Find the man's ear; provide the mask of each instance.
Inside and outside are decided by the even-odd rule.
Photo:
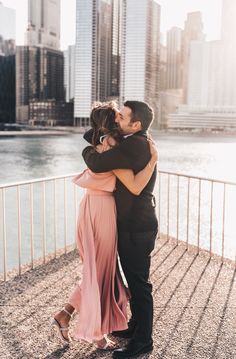
[[[141,131],[142,129],[141,122],[139,121],[135,121],[134,123],[133,121],[133,126],[132,126],[135,131]]]

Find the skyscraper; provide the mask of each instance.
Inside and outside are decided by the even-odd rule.
[[[39,45],[55,49],[59,49],[60,45],[60,0],[28,0],[28,28],[26,34],[26,44],[30,46],[39,46]]]
[[[167,33],[167,88],[170,89],[177,89],[182,88],[183,84],[183,78],[182,73],[183,69],[182,56],[182,49],[183,51],[182,42],[182,29],[177,27],[172,27]]]
[[[70,45],[66,51],[64,51],[64,81],[66,100],[68,102],[74,99],[74,95],[75,77],[75,47],[73,44],[71,47]]]
[[[117,27],[118,25],[116,17],[114,15],[114,11],[118,13],[120,0],[90,0],[84,1],[82,0],[77,0],[76,5],[76,35],[75,66],[75,91],[74,114],[76,124],[80,126],[85,126],[89,124],[88,121],[92,103],[99,100],[102,101],[109,99],[112,93],[117,93],[118,80],[114,77],[119,73],[118,57],[119,53],[119,47],[116,43],[119,39]]]
[[[15,10],[10,8],[6,7],[0,2],[0,36],[1,36],[6,40],[14,39],[15,41],[16,35],[16,19]]]
[[[16,32],[15,34],[16,27],[15,10],[4,6],[0,3],[0,122],[4,123],[15,122],[15,94],[16,90],[15,77],[15,40]]]
[[[160,45],[160,5],[153,0],[127,0],[123,2],[121,52],[121,65],[120,102],[122,103],[128,99],[147,101],[153,108],[155,112],[157,122],[159,85],[159,67]]]
[[[187,103],[188,81],[189,63],[190,53],[190,49],[191,41],[195,40],[199,40],[200,41],[204,40],[205,36],[203,33],[203,27],[202,16],[201,12],[192,12],[187,14],[187,19],[185,23],[183,34],[183,91],[184,103]]]
[[[221,35],[221,39],[225,42],[230,42],[235,43],[236,41],[235,37],[236,25],[235,18],[236,20],[236,4],[235,0],[223,0],[222,3],[222,18]]]
[[[17,122],[27,123],[29,119],[29,105],[30,101],[44,101],[49,100],[64,101],[64,60],[61,51],[49,49],[44,47],[32,46],[17,46],[16,59],[16,67],[17,71],[16,82],[16,98],[17,118]]]
[[[33,117],[33,122],[36,122],[34,114],[36,113],[45,123],[52,118],[52,114],[61,106],[57,104],[64,101],[64,56],[63,52],[59,50],[60,46],[60,0],[29,0],[28,3],[29,10],[28,15],[28,22],[29,24],[26,35],[26,46],[18,46],[16,54],[16,106],[17,122],[29,122]]]

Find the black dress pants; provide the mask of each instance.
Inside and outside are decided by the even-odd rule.
[[[132,340],[139,343],[149,343],[152,339],[153,313],[153,308],[152,285],[149,280],[151,258],[150,254],[154,248],[157,231],[135,233],[118,231],[118,252],[120,257],[120,261],[131,293],[131,299],[130,304],[132,315],[132,320],[135,324],[135,331]]]

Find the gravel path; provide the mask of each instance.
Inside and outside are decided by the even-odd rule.
[[[153,255],[151,274],[152,278],[155,308],[154,319],[154,337],[155,347],[152,353],[141,358],[174,359],[190,359],[236,358],[236,301],[235,268],[233,264],[227,263],[222,265],[217,258],[210,259],[203,251],[198,256],[195,248],[190,248],[187,252],[184,243],[176,246],[174,241],[167,241],[163,238],[158,240]],[[0,284],[0,359],[22,358],[27,359],[41,359],[66,358],[70,359],[89,358],[111,358],[111,353],[100,353],[93,345],[75,342],[68,346],[63,346],[49,327],[51,315],[64,304],[75,283],[79,279],[81,268],[76,250],[23,274],[8,281]]]

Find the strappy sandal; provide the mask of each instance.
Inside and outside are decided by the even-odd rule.
[[[62,327],[58,321],[54,318],[53,317],[51,324],[52,327],[55,327],[60,338],[63,342],[69,343],[73,340],[72,339],[69,334],[69,332],[68,333],[68,338],[66,338],[63,334],[63,332],[68,331],[69,331],[69,329],[69,327]],[[63,311],[72,318],[72,314],[65,308],[63,308],[62,311]]]
[[[104,337],[104,338],[106,342],[104,345],[105,346],[101,346],[97,343],[99,342],[95,342],[96,347],[98,350],[105,351],[111,351],[119,348],[119,346],[114,342],[106,337]]]

